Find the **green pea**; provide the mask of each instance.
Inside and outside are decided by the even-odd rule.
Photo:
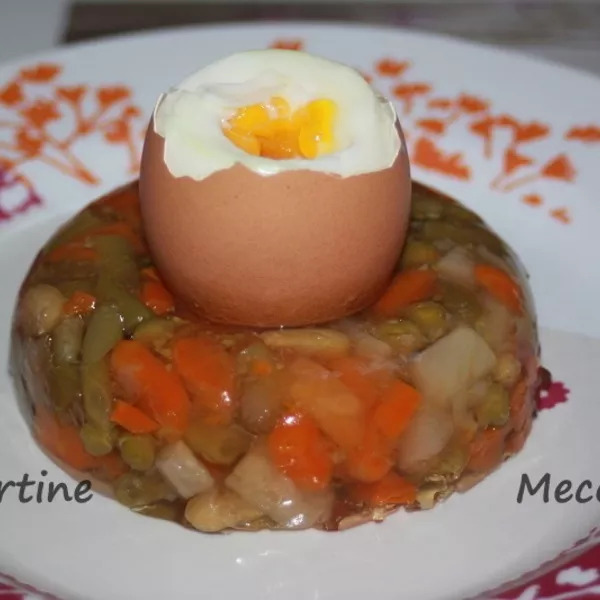
[[[492,383],[489,386],[484,397],[475,409],[475,415],[478,422],[481,427],[501,427],[507,423],[510,415],[510,406],[509,395],[506,389],[501,385],[497,383]]]
[[[435,340],[444,335],[448,327],[448,320],[446,311],[443,306],[435,302],[423,302],[409,308],[406,315],[416,324],[424,335],[430,340]]]
[[[114,485],[114,491],[116,499],[121,503],[129,507],[142,507],[156,503],[169,497],[172,493],[168,486],[157,472],[143,473],[133,471],[123,475],[117,479]]]
[[[413,268],[425,265],[430,265],[436,262],[439,258],[440,254],[433,244],[424,241],[416,240],[408,240],[405,246],[401,259],[402,268]]]
[[[159,318],[153,318],[143,322],[135,328],[132,338],[146,345],[155,349],[163,348],[168,345],[172,338],[174,333],[178,326],[177,322],[171,319]]]
[[[123,435],[119,441],[119,449],[121,456],[125,463],[133,469],[140,471],[147,471],[153,466],[155,458],[155,444],[152,436],[142,435]]]
[[[394,351],[401,353],[411,353],[420,350],[426,345],[427,341],[418,326],[414,323],[408,320],[402,319],[395,319],[376,324],[371,331],[372,335],[390,345]]]
[[[431,196],[417,193],[413,193],[412,211],[412,218],[418,220],[435,220],[440,218],[443,212],[444,206],[442,202]]]
[[[442,285],[442,291],[441,302],[446,309],[452,314],[456,315],[461,321],[465,321],[470,324],[474,324],[481,315],[482,311],[481,305],[476,294],[470,290],[461,286],[445,282]]]
[[[453,481],[459,478],[466,466],[469,458],[466,448],[462,447],[455,443],[451,443],[442,453],[432,470],[432,475]]]

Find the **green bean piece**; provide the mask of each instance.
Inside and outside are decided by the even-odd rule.
[[[441,284],[442,288],[441,304],[451,313],[470,324],[474,324],[482,313],[482,308],[477,296],[474,292],[458,285],[445,282]]]
[[[82,353],[82,360],[84,364],[96,363],[104,358],[123,336],[123,322],[120,314],[114,306],[106,305],[100,305],[94,311],[91,317],[83,340]]]
[[[497,383],[492,383],[489,386],[484,397],[475,409],[475,416],[480,426],[485,427],[501,427],[507,423],[510,415],[510,408],[509,395],[506,389],[501,385]]]
[[[135,295],[139,287],[139,270],[130,244],[123,238],[119,236],[98,236],[93,242],[100,255],[100,270],[95,292],[96,297],[102,302],[115,306],[122,318],[125,329],[130,332],[141,322],[154,316],[151,310],[142,303]]]
[[[81,398],[81,384],[79,368],[76,364],[63,364],[61,365],[53,365],[50,370],[49,377],[51,399],[56,410],[59,411],[66,411],[76,402]]]
[[[412,213],[412,218],[418,220],[435,220],[440,218],[443,212],[444,206],[442,202],[427,195],[421,195],[416,193],[413,194]]]
[[[247,451],[252,440],[252,436],[239,426],[217,426],[209,425],[199,422],[190,425],[185,433],[185,441],[192,450],[208,461],[216,464],[225,465],[233,464],[239,457]]]
[[[70,241],[73,237],[78,236],[86,231],[99,226],[106,222],[89,210],[85,210],[73,219],[62,226],[59,230],[44,247],[44,254]]]
[[[81,366],[81,372],[84,410],[88,421],[106,429],[110,427],[110,421],[109,419],[113,401],[113,397],[109,369],[106,359],[93,363],[85,364]]]
[[[179,323],[171,319],[159,318],[152,318],[144,321],[135,328],[132,338],[148,346],[156,349],[161,348],[169,344]]]
[[[436,262],[439,258],[440,254],[433,244],[424,241],[416,240],[408,240],[405,246],[401,259],[402,268],[413,268],[425,265],[430,265]]]
[[[154,317],[154,313],[132,294],[103,273],[100,275],[98,285],[96,289],[96,296],[115,307],[122,319],[123,325],[126,331],[131,332],[141,323]]]
[[[183,515],[182,507],[175,502],[161,501],[156,503],[138,507],[133,507],[134,512],[155,518],[171,521],[180,521]]]
[[[409,308],[406,315],[418,326],[421,331],[429,340],[433,341],[441,337],[447,331],[448,323],[447,314],[443,306],[436,302],[422,302]]]
[[[80,436],[87,452],[93,456],[104,456],[110,453],[114,447],[114,431],[110,428],[102,428],[90,423],[85,423],[80,430]]]
[[[95,283],[93,278],[78,278],[76,279],[69,279],[56,282],[56,286],[63,295],[68,298],[72,296],[76,292],[83,292],[93,294],[95,287]]]
[[[258,339],[241,350],[237,355],[235,359],[236,373],[243,375],[249,373],[251,370],[252,365],[256,360],[266,361],[272,364],[274,363],[274,357],[271,351],[261,339]]]
[[[466,223],[481,224],[483,221],[477,214],[465,207],[455,202],[448,202],[444,208],[444,216],[457,223],[462,226]]]
[[[147,471],[153,466],[155,458],[155,444],[153,438],[147,435],[124,435],[119,440],[119,449],[121,456],[125,463],[133,469],[140,471]]]
[[[411,353],[420,350],[426,345],[427,341],[417,325],[409,320],[401,319],[394,319],[385,321],[374,326],[371,331],[372,335],[390,345],[394,351],[401,353]]]
[[[108,274],[113,281],[125,286],[132,291],[136,291],[139,286],[139,272],[132,248],[129,242],[123,237],[114,235],[96,236],[93,243],[99,254],[100,258],[100,267],[104,275]]]
[[[160,501],[169,497],[172,493],[168,486],[157,472],[146,473],[141,473],[133,471],[125,474],[118,478],[114,485],[114,491],[116,499],[121,503],[129,507],[143,507]]]
[[[52,336],[52,346],[55,362],[60,365],[72,364],[78,362],[81,349],[85,325],[83,319],[78,316],[71,316],[63,319],[55,329]]]

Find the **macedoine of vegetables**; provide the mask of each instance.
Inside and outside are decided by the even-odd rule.
[[[192,319],[165,286],[150,259],[143,239],[135,184],[99,200],[57,233],[37,259],[22,289],[13,340],[34,415],[34,435],[49,453],[70,467],[112,483],[115,497],[135,511],[179,521],[208,533],[225,529],[304,528],[342,529],[402,506],[412,509],[429,508],[456,489],[466,488],[523,446],[533,418],[538,348],[532,308],[524,280],[505,246],[471,211],[416,184],[408,240],[393,281],[375,304],[360,315],[318,327],[261,331],[222,327]]]

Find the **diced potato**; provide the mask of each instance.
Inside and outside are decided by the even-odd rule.
[[[197,495],[188,501],[185,510],[185,518],[195,528],[204,532],[216,532],[235,527],[236,525],[254,521],[263,515],[262,511],[249,504],[233,491],[213,489],[203,494]]]
[[[349,337],[341,332],[328,329],[307,328],[305,329],[286,329],[266,332],[260,335],[264,341],[270,348],[292,350],[300,354],[325,358],[334,358],[348,354],[351,344]]]
[[[470,328],[461,326],[436,342],[418,355],[412,363],[412,373],[417,387],[425,397],[443,406],[448,405],[450,398],[471,386],[475,381],[488,374],[495,366],[496,358],[494,353],[486,342],[477,332]]]
[[[25,293],[21,301],[20,308],[20,321],[26,333],[33,336],[38,336],[50,333],[56,327],[63,317],[63,307],[66,300],[59,290],[55,287],[47,284],[38,284],[28,289]]]
[[[189,498],[206,491],[213,487],[214,481],[209,471],[196,457],[187,445],[183,441],[178,441],[163,448],[156,459],[156,465],[159,471],[183,498]]]
[[[304,493],[297,489],[293,482],[279,471],[271,461],[265,444],[259,442],[245,455],[225,481],[225,485],[250,504],[261,511],[282,526],[291,529],[301,529],[308,528],[326,519],[330,514],[333,498],[330,491],[312,494]]]
[[[434,406],[424,406],[414,416],[400,440],[398,447],[398,467],[404,471],[410,471],[413,466],[433,458],[442,451],[452,436],[454,429],[452,417],[449,413]]]

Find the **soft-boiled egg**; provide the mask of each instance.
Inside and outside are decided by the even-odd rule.
[[[146,136],[140,179],[142,211],[147,239],[162,276],[176,293],[202,315],[217,322],[262,327],[316,323],[338,318],[367,307],[385,288],[403,245],[408,219],[411,186],[407,152],[394,108],[351,67],[301,52],[281,50],[263,50],[235,54],[202,69],[159,98]]]

